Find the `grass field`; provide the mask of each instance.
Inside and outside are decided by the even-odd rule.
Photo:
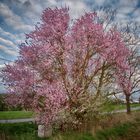
[[[29,111],[0,111],[0,119],[18,119],[27,118],[31,118],[35,116],[33,112]],[[111,105],[113,104],[108,104],[103,107],[103,112],[108,111],[106,112],[117,110],[127,109],[126,108],[125,104]],[[131,104],[131,108],[138,107],[140,107],[140,104]]]
[[[33,112],[29,111],[0,111],[0,119],[17,119],[26,118],[30,118],[34,117],[34,116]]]
[[[121,104],[119,105],[113,105],[114,109],[115,110],[126,109],[126,105],[125,104]],[[140,107],[140,104],[131,104],[131,108],[138,107]]]

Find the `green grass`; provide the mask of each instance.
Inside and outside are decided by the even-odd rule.
[[[21,123],[5,124],[0,124],[0,140],[2,139],[3,140],[39,140],[41,139],[37,137],[37,125],[32,123],[27,123],[27,122],[25,123]]]
[[[107,140],[112,139],[110,140],[115,140],[120,137],[125,137],[130,129],[132,128],[132,124],[128,123],[120,125],[119,125],[112,128],[107,129],[105,130],[99,131],[93,136],[92,134],[88,133],[75,133],[63,134],[60,136],[58,137],[61,137],[62,140]],[[54,140],[54,138],[53,138],[49,140]]]
[[[85,133],[87,132],[83,133],[80,133],[76,132],[78,133],[74,132],[69,132],[71,133],[59,134],[58,135],[51,137],[53,138],[48,139],[51,140],[95,140],[95,139],[92,134],[88,133],[89,132]]]
[[[120,110],[126,109],[126,105],[124,104],[107,104],[103,107],[103,111],[109,111],[107,112],[111,111]],[[131,104],[131,108],[140,107],[140,104],[139,104],[133,103],[135,104]]]
[[[117,110],[126,109],[126,105],[124,104],[119,104],[121,105],[116,105],[118,106],[114,105],[114,109]],[[136,104],[131,104],[131,108],[140,107],[140,104],[138,104],[134,103]]]
[[[129,139],[133,140],[133,136],[138,136],[140,132],[140,119],[138,119],[132,122],[128,122],[121,124],[119,124],[113,127],[102,130],[97,131],[96,134],[92,135],[92,134],[88,132],[86,133],[79,133],[73,132],[61,134],[57,135],[52,138],[48,139],[51,140],[118,140],[116,139],[122,140],[120,139],[127,140]],[[139,131],[134,131],[137,130]]]
[[[4,132],[8,134],[16,134],[29,133],[33,133],[37,128],[36,124],[29,122],[31,123],[28,122],[24,122],[26,123],[12,123],[0,124],[0,132]]]
[[[63,133],[65,134],[61,133],[57,134],[50,138],[38,138],[37,135],[37,125],[32,123],[16,123],[12,124],[0,124],[0,139],[5,140],[7,140],[9,138],[11,140],[92,140],[93,138],[93,136],[89,133],[79,133],[73,132]]]
[[[34,116],[33,112],[29,111],[0,111],[0,119],[15,119],[28,118],[32,118]]]
[[[0,139],[5,140],[117,140],[115,139],[124,140],[128,140],[128,138],[132,140],[134,136],[139,136],[140,128],[140,119],[136,119],[136,120],[131,122],[127,122],[123,124],[119,124],[113,127],[98,131],[97,132],[94,136],[91,133],[87,132],[81,133],[77,132],[73,132],[61,133],[55,135],[48,139],[46,138],[42,139],[37,137],[37,125],[32,123],[24,123],[6,124],[0,124]]]
[[[116,140],[116,138],[121,137],[126,137],[128,132],[128,131],[132,129],[133,124],[129,123],[124,123],[126,124],[123,124],[116,126],[115,127],[100,131],[97,132],[95,136],[95,139],[100,140],[106,140],[111,139],[112,140]]]

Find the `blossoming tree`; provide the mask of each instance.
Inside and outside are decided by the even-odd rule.
[[[103,25],[100,21],[97,13],[93,12],[85,14],[71,23],[68,11],[68,8],[52,9],[48,8],[43,12],[40,25],[36,26],[35,30],[28,34],[25,43],[20,44],[19,59],[12,65],[7,65],[3,72],[4,81],[7,85],[9,90],[12,94],[10,95],[16,94],[16,102],[33,109],[38,115],[39,122],[48,126],[58,119],[58,115],[62,114],[64,115],[69,114],[73,119],[79,123],[83,121],[89,112],[89,114],[96,108],[100,98],[106,94],[106,90],[105,90],[118,72],[123,71],[129,68],[126,59],[129,55],[129,51],[122,39],[120,33],[112,27],[107,31],[105,31]]]

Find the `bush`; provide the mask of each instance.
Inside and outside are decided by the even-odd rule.
[[[5,94],[0,94],[0,111],[3,111],[8,109],[8,107],[4,101],[4,98]]]

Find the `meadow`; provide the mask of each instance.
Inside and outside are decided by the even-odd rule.
[[[94,129],[92,129],[88,130],[84,129],[81,131],[65,131],[67,132],[56,131],[51,138],[38,138],[37,135],[37,125],[33,123],[29,122],[30,123],[24,123],[4,124],[0,124],[0,140],[138,140],[140,137],[140,120],[139,115],[140,117],[140,111],[136,111],[138,112],[134,112],[130,115],[125,114],[127,113],[120,113],[111,115],[107,115],[103,117],[100,121],[96,130],[95,132]]]

